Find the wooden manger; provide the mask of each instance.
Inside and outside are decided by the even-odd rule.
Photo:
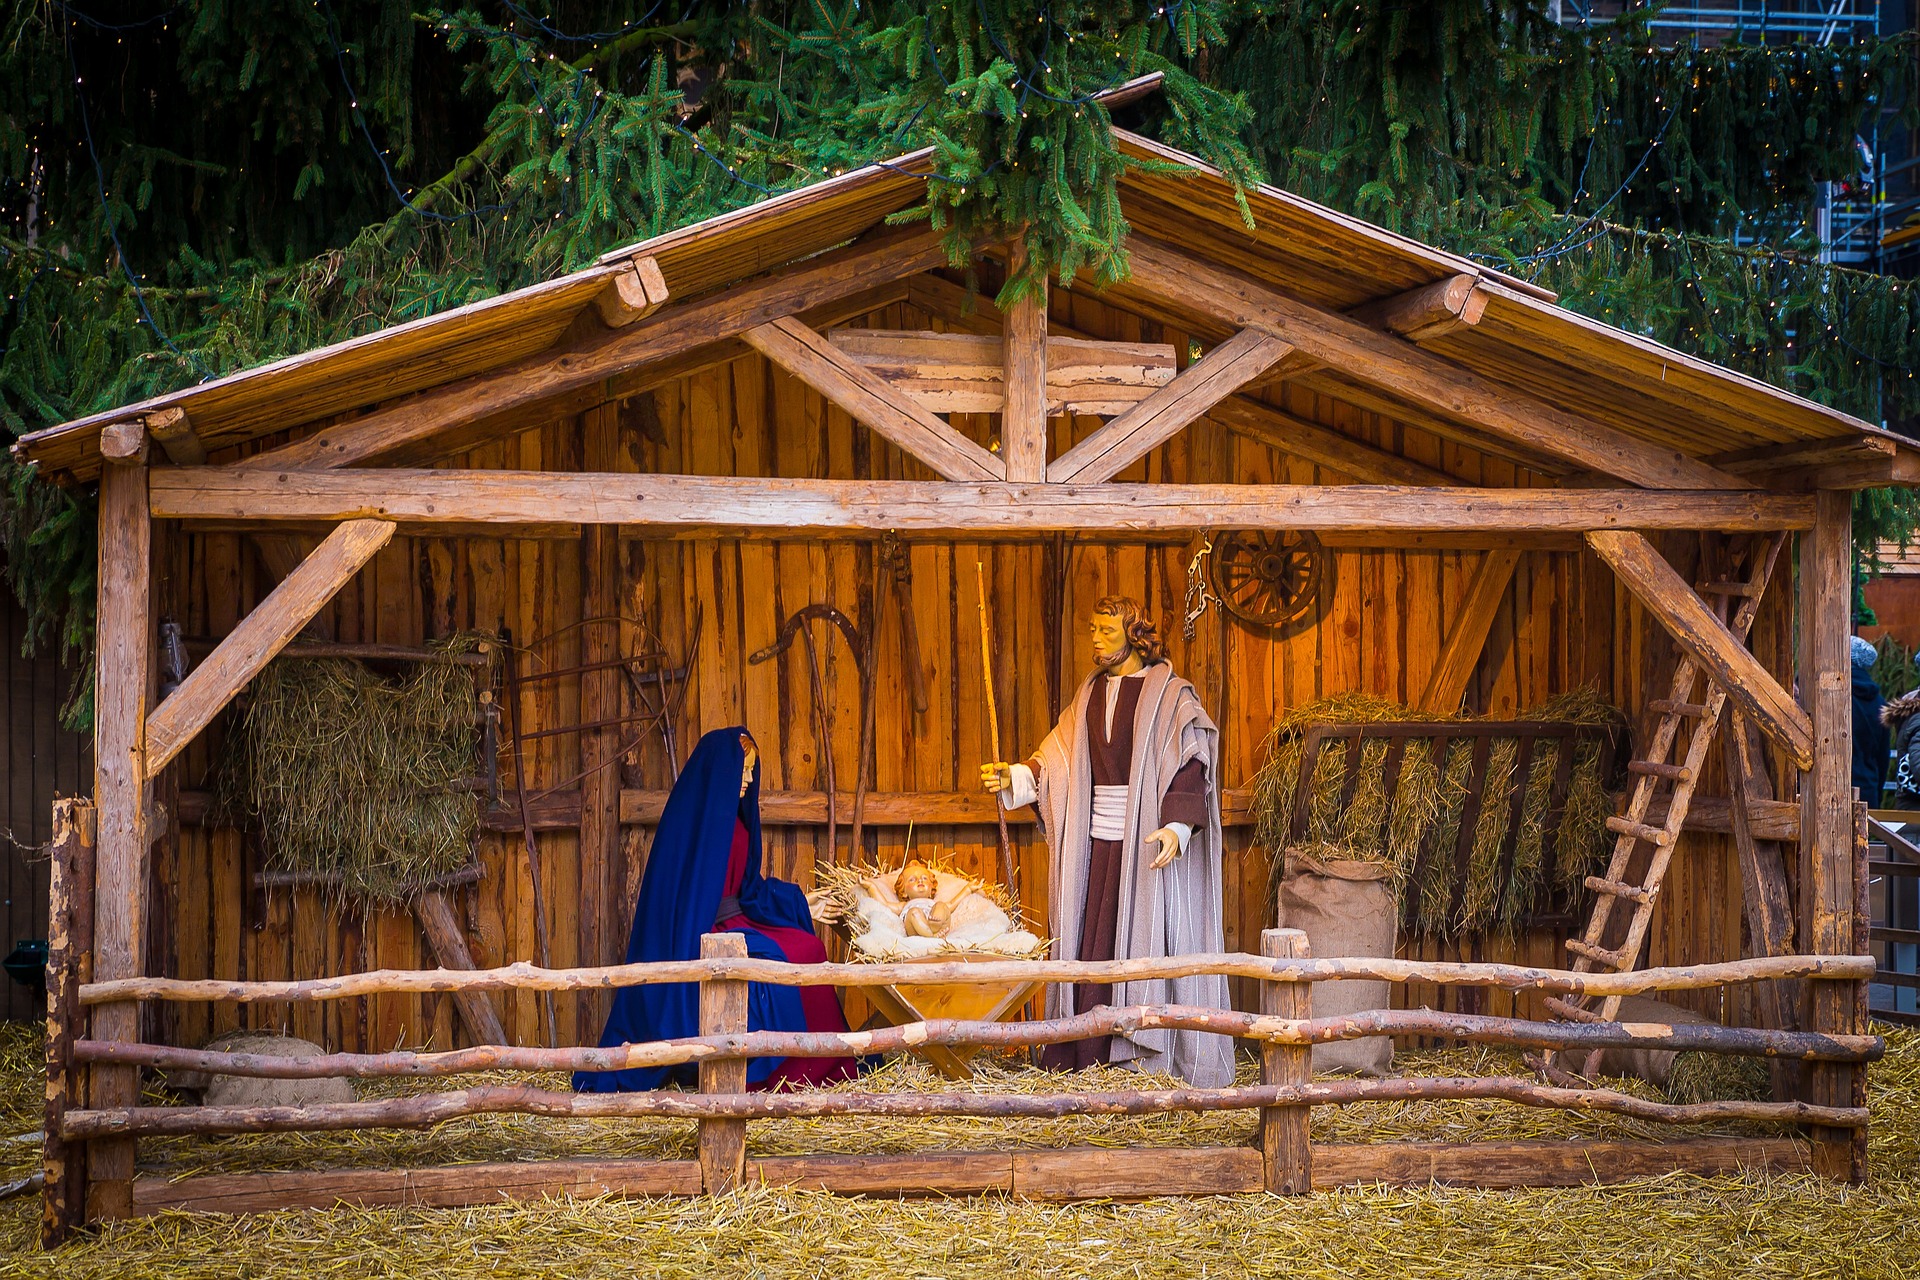
[[[981,240],[961,270],[938,231],[894,218],[924,201],[931,153],[868,167],[624,249],[563,278],[23,437],[17,456],[60,484],[99,487],[95,843],[69,808],[49,1051],[49,1233],[165,1206],[473,1200],[507,1191],[718,1191],[751,1177],[855,1190],[1006,1190],[1060,1196],[1323,1186],[1358,1178],[1508,1185],[1779,1163],[1864,1179],[1866,872],[1851,791],[1848,629],[1852,490],[1920,479],[1920,451],[1873,426],[1560,308],[1539,288],[1266,187],[1241,193],[1199,161],[1118,129],[1131,277],[1106,291],[1054,279],[1003,312],[986,297],[1025,254],[1018,227]],[[1232,975],[1241,1011],[1123,1010],[1088,1017],[1194,1020],[1259,1043],[1265,1082],[1253,1089],[1108,1097],[746,1095],[743,1054],[1017,1046],[1106,1025],[933,1020],[818,1044],[740,1035],[744,979],[882,986],[1046,982],[1111,972],[1048,962],[846,967],[800,974],[719,957],[670,971],[707,984],[714,1043],[645,1049],[701,1059],[704,1094],[588,1099],[511,1088],[275,1117],[140,1108],[140,1072],[240,1024],[288,1026],[363,1073],[434,1071],[456,1059],[383,1052],[408,1041],[519,1067],[588,1062],[614,985],[673,978],[618,968],[648,838],[679,761],[621,730],[642,707],[622,681],[620,628],[574,625],[643,611],[686,667],[671,740],[747,720],[761,741],[768,872],[806,882],[830,821],[861,830],[857,861],[897,864],[910,819],[985,878],[997,873],[996,807],[971,784],[977,764],[1037,743],[1085,670],[1070,636],[1095,599],[1119,589],[1140,597],[1220,726],[1227,954],[1184,961]],[[1505,716],[1590,684],[1637,722],[1641,759],[1596,911],[1578,938],[1547,926],[1408,940],[1406,959],[1357,962],[1263,955],[1268,858],[1253,842],[1246,795],[1271,723],[1298,704],[1361,691],[1442,715]],[[466,945],[475,969],[434,970],[409,912],[342,913],[310,884],[256,898],[254,855],[206,797],[234,697],[290,642],[417,648],[462,631],[564,638],[502,771],[528,803],[480,837],[478,881],[448,886],[434,930]],[[702,1161],[333,1174],[171,1184],[136,1175],[140,1136],[188,1129],[417,1123],[462,1109],[699,1118]],[[1701,1113],[1529,1081],[1306,1081],[1312,1037],[1387,1033],[1588,1048],[1646,1037],[1806,1060],[1776,1100]],[[748,1161],[744,1116],[1231,1107],[1262,1111],[1260,1150],[1020,1152]],[[1536,1104],[1784,1119],[1805,1135],[1704,1143],[1309,1149],[1309,1108],[1399,1096],[1494,1096]],[[1331,559],[1311,617],[1279,625],[1178,605],[1214,530],[1279,532]],[[790,616],[831,607],[864,642],[863,671],[830,647],[755,664]],[[1310,1019],[1312,983],[1365,975],[1390,981],[1398,1007],[1322,1027]],[[1608,1016],[1619,993],[1668,989],[1724,1026],[1634,1031]],[[1007,833],[1026,919],[1046,920],[1046,848],[1026,813]],[[181,618],[203,659],[155,700],[158,619]],[[976,563],[1000,650],[983,674],[961,583]],[[836,752],[872,784],[852,806],[824,774]],[[988,734],[989,690],[1009,728]]]
[[[933,1021],[998,1022],[1015,1017],[1043,988],[1041,981],[1017,979],[990,981],[972,979],[943,982],[905,981],[864,987],[864,993],[889,1024],[898,1027]],[[954,1080],[970,1079],[973,1073],[967,1064],[981,1046],[927,1043],[913,1048],[943,1075]],[[934,956],[904,963],[938,965],[995,963],[997,958],[965,953],[951,957]]]

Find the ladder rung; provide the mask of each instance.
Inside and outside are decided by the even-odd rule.
[[[1666,699],[1652,699],[1648,704],[1650,709],[1661,715],[1674,714],[1696,718],[1704,718],[1710,709],[1705,705],[1674,701]]]
[[[1594,946],[1580,939],[1567,939],[1564,944],[1568,950],[1597,964],[1604,964],[1616,970],[1624,969],[1626,962],[1618,951]]]
[[[1753,584],[1741,581],[1699,583],[1697,588],[1700,592],[1727,596],[1754,597],[1760,594]]]
[[[1692,781],[1693,771],[1684,765],[1646,760],[1633,760],[1626,765],[1629,773],[1673,780],[1680,782]]]
[[[1606,819],[1606,827],[1617,834],[1631,836],[1662,847],[1673,843],[1673,836],[1666,828],[1633,821],[1624,817],[1612,816]]]
[[[1547,996],[1543,1002],[1548,1010],[1568,1020],[1589,1023],[1603,1022],[1607,1020],[1600,1014],[1557,996]]]
[[[1586,889],[1643,904],[1650,903],[1655,895],[1645,888],[1596,876],[1588,876],[1585,880]]]

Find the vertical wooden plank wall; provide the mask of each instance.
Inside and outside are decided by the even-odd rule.
[[[0,936],[0,955],[13,948],[18,941],[47,938],[49,861],[45,847],[52,837],[51,818],[54,798],[88,793],[92,781],[91,740],[61,726],[60,710],[73,686],[73,675],[43,644],[35,657],[24,656],[27,617],[10,592],[0,593],[0,690],[0,780],[0,831],[6,838],[0,857],[0,916],[6,932]],[[34,989],[8,981],[0,984],[0,1019],[39,1019],[45,1011]]]
[[[1081,631],[1093,600],[1111,592],[1136,593],[1160,619],[1172,663],[1195,683],[1223,730],[1221,783],[1244,787],[1264,758],[1263,742],[1276,711],[1353,689],[1404,702],[1419,696],[1480,555],[1474,552],[1382,549],[1339,553],[1336,586],[1320,624],[1281,638],[1208,611],[1189,642],[1179,627],[1190,557],[1198,545],[1067,539],[1059,557],[1049,543],[910,542],[910,603],[929,706],[916,714],[892,584],[877,579],[879,539],[658,539],[617,537],[398,539],[323,615],[340,639],[416,643],[458,628],[505,629],[545,668],[581,661],[582,632],[545,644],[542,638],[611,608],[646,619],[671,653],[692,663],[677,747],[683,758],[701,731],[744,721],[762,742],[764,790],[820,789],[830,749],[844,794],[857,770],[858,674],[837,634],[816,630],[834,730],[821,741],[803,648],[764,665],[746,661],[802,605],[829,602],[872,628],[877,709],[875,790],[969,790],[977,763],[990,756],[980,682],[973,563],[984,561],[998,649],[1003,755],[1031,749],[1054,721],[1053,688],[1068,699],[1088,668]],[[746,357],[580,419],[562,419],[474,449],[455,464],[484,468],[647,470],[668,473],[927,478],[926,470],[757,357]],[[255,859],[232,831],[179,829],[166,970],[185,975],[300,976],[421,963],[424,951],[410,917],[338,911],[307,895],[256,895],[246,884]],[[1467,697],[1473,709],[1507,715],[1588,682],[1632,714],[1644,702],[1646,666],[1660,655],[1643,614],[1589,555],[1531,550],[1522,559]],[[574,830],[539,835],[553,960],[560,965],[619,957],[652,831],[590,825],[591,849]],[[1723,838],[1688,836],[1655,927],[1649,961],[1712,960],[1740,953],[1738,869]],[[1346,478],[1241,438],[1204,419],[1117,477],[1126,480],[1342,483]],[[535,931],[526,857],[519,836],[486,835],[480,848],[487,877],[456,902],[481,965],[534,957]],[[245,539],[215,533],[177,539],[183,620],[192,635],[221,636],[268,586]],[[1533,484],[1528,473],[1429,434],[1289,387],[1263,393],[1277,406],[1450,472],[1468,483]],[[453,1041],[458,1030],[444,1001],[395,996],[329,1003],[303,1029],[342,1049]],[[1250,950],[1265,925],[1266,858],[1243,827],[1229,831],[1228,945]],[[1558,935],[1405,941],[1409,957],[1564,963]],[[1168,341],[1186,358],[1189,337],[1070,294],[1054,296],[1056,325],[1113,338]],[[525,727],[577,724],[610,696],[573,678],[528,687]],[[914,847],[945,851],[977,875],[997,876],[992,827],[916,826]],[[767,871],[809,884],[824,828],[767,827]],[[573,777],[585,763],[574,735],[531,743],[523,764],[533,792]],[[665,789],[673,776],[658,737],[645,733],[612,770],[622,787]],[[176,1034],[188,1042],[238,1023],[285,1024],[285,1008],[183,1010]],[[1785,588],[1773,592],[1753,643],[1777,674],[1791,671]],[[538,996],[513,992],[497,998],[508,1032],[521,1043],[544,1043],[550,1031]],[[1044,910],[1045,854],[1031,823],[1012,828],[1030,907]],[[561,1041],[579,1040],[601,1017],[598,1006],[563,996],[557,1003]],[[1504,992],[1446,993],[1492,1015],[1533,1009]],[[864,855],[897,862],[908,832],[869,827]],[[865,319],[871,327],[942,328],[933,318],[901,305]],[[200,742],[181,765],[183,787],[206,787],[215,755]],[[583,873],[614,901],[607,917],[582,919]],[[1056,418],[1050,425],[1056,455],[1099,425]],[[1705,991],[1690,1002],[1735,1021],[1745,1008]],[[985,442],[994,420],[961,417],[956,424]],[[1439,1005],[1439,992],[1408,987],[1396,998]],[[586,571],[613,563],[619,577],[610,591]],[[1065,630],[1055,671],[1049,645],[1056,623]]]

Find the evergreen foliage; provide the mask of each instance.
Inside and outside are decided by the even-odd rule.
[[[1125,224],[1114,191],[1122,167],[1093,94],[1149,70],[1166,84],[1121,121],[1205,157],[1242,184],[1259,177],[1547,283],[1572,306],[1876,420],[1915,419],[1916,305],[1908,284],[1822,265],[1797,241],[1815,185],[1855,171],[1854,132],[1869,110],[1914,102],[1912,42],[1656,49],[1638,25],[1562,31],[1539,0],[1173,0],[1169,3],[1007,0],[759,0],[755,3],[561,1],[535,12],[512,0],[420,13],[394,0],[202,0],[9,0],[0,20],[0,420],[14,434],[461,304],[573,268],[609,249],[913,147],[932,146],[938,170],[922,215],[949,230],[956,254],[978,229],[1027,225],[1034,272],[1008,281],[1009,298],[1045,272],[1123,275]],[[8,465],[0,538],[39,639],[85,645],[90,628],[93,554],[89,498],[59,493]],[[1905,495],[1872,494],[1859,505],[1862,542],[1911,528],[1920,512]],[[1736,250],[1726,237],[1738,225],[1766,247]]]

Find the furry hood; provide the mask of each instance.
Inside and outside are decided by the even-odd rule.
[[[1914,689],[1886,703],[1881,710],[1881,723],[1890,729],[1896,729],[1906,720],[1920,711],[1920,689]]]

